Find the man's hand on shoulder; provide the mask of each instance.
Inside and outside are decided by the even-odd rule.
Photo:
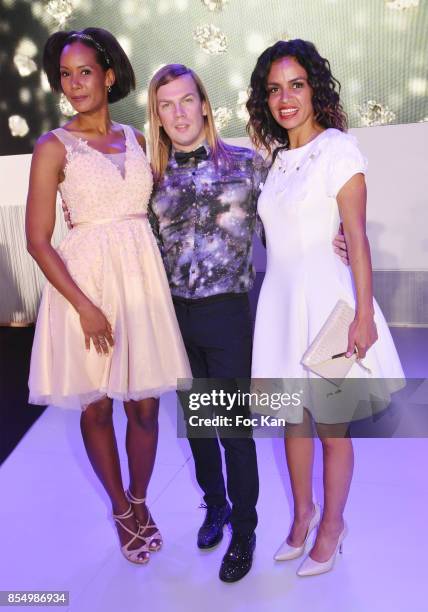
[[[343,232],[342,222],[339,227],[339,232],[335,237],[333,241],[334,252],[339,256],[344,264],[348,266],[349,264],[349,260],[346,242]]]
[[[73,223],[72,225],[70,213],[68,209],[67,205],[63,199],[62,201],[62,208],[65,222],[66,222],[68,229],[72,230],[71,229],[73,228]]]

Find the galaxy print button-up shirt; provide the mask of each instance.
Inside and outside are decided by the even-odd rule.
[[[171,155],[164,177],[155,189],[149,208],[149,218],[159,245],[173,296],[191,299],[197,299],[224,293],[244,293],[251,288],[255,274],[252,262],[252,240],[255,229],[262,236],[261,222],[256,214],[257,200],[268,170],[261,157],[250,149],[226,145],[230,163],[219,161],[218,168],[211,159],[197,162],[192,159],[179,166]],[[209,153],[208,145],[204,144]]]

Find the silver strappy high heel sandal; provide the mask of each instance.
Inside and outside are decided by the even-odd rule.
[[[163,544],[162,536],[156,524],[154,523],[149,510],[147,506],[148,517],[146,523],[144,526],[140,524],[139,537],[147,541],[148,543],[148,548],[149,552],[155,552],[159,551]],[[132,504],[136,505],[145,503],[146,498],[137,498],[128,490],[125,491],[125,495],[128,501]],[[156,530],[153,534],[149,536],[145,535],[146,530],[155,528]]]
[[[125,513],[120,515],[112,514],[114,520],[121,528],[132,536],[132,537],[125,545],[121,546],[121,552],[127,560],[133,563],[141,565],[147,563],[150,557],[150,551],[146,539],[140,535],[141,526],[137,533],[134,532],[125,525],[124,525],[122,521],[135,516],[131,504]],[[143,542],[140,547],[133,549],[129,549],[130,545],[137,540],[138,539]]]

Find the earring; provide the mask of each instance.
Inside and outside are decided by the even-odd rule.
[[[111,94],[112,89],[111,85],[110,87],[109,85],[107,89],[109,94],[110,92]]]

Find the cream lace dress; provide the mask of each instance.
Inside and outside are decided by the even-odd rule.
[[[90,351],[86,350],[79,316],[71,304],[48,282],[45,287],[38,316],[32,353],[29,383],[31,404],[51,404],[62,407],[79,408],[105,396],[121,400],[136,400],[159,395],[163,392],[177,388],[177,378],[191,378],[190,367],[178,326],[161,257],[146,214],[153,183],[149,163],[131,128],[123,124],[126,146],[125,154],[106,155],[89,146],[86,141],[75,137],[61,127],[52,132],[64,144],[66,151],[65,179],[58,188],[69,209],[73,228],[57,249],[74,281],[96,306],[102,310],[113,327],[114,345],[107,355],[98,355],[92,344]]]

